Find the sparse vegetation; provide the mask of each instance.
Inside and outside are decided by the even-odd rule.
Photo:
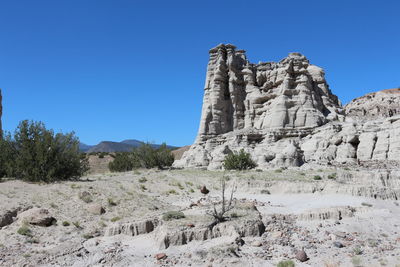
[[[82,194],[81,196],[80,194],[80,199],[86,203],[91,203],[93,200],[91,196],[92,195],[86,194]]]
[[[141,183],[143,183],[147,182],[147,178],[145,177],[141,177],[138,181]]]
[[[36,182],[52,182],[60,180],[65,180],[77,178],[83,175],[88,169],[88,162],[86,157],[82,158],[79,148],[79,141],[73,133],[64,134],[60,133],[56,133],[52,130],[48,130],[42,122],[36,122],[25,120],[20,123],[12,137],[8,133],[0,142],[0,148],[2,152],[0,158],[0,176],[8,176],[27,181]]]
[[[169,211],[165,213],[164,213],[162,217],[162,218],[164,221],[168,221],[176,219],[180,219],[185,218],[185,216],[183,212],[179,211]]]
[[[237,189],[236,185],[233,185],[231,192],[230,197],[228,201],[226,201],[225,190],[226,192],[226,182],[223,176],[220,180],[221,188],[221,196],[222,200],[221,205],[221,209],[217,211],[216,204],[217,203],[213,203],[213,210],[206,213],[211,216],[214,217],[214,221],[210,226],[211,228],[217,224],[221,222],[224,222],[227,218],[225,215],[226,213],[234,208],[233,196]]]
[[[26,236],[31,237],[33,236],[31,231],[29,227],[27,227],[29,226],[25,224],[21,226],[17,231],[18,234]]]
[[[115,154],[115,156],[114,160],[109,163],[109,170],[113,172],[123,172],[130,171],[135,167],[133,161],[131,153],[125,152],[119,152]]]
[[[331,174],[330,174],[326,177],[329,179],[335,180],[337,177],[337,173],[333,173]]]
[[[136,168],[155,168],[163,169],[167,167],[171,166],[174,161],[174,157],[171,153],[171,150],[167,148],[166,144],[162,144],[159,148],[155,149],[149,144],[144,144],[137,148],[136,148],[131,152],[117,153],[113,161],[109,163],[109,167],[110,171],[117,172],[129,171]]]
[[[315,175],[313,178],[313,180],[322,180],[322,177],[319,175]]]
[[[121,220],[122,218],[118,216],[114,217],[110,219],[111,222],[115,222]]]
[[[82,229],[82,228],[79,221],[75,221],[71,223],[77,228],[80,229]]]
[[[114,200],[113,198],[109,197],[107,200],[109,206],[117,206],[117,204]]]
[[[357,267],[361,266],[361,258],[357,256],[353,256],[355,257],[352,257],[351,261],[353,265],[353,266]]]
[[[250,154],[245,152],[242,148],[239,153],[231,153],[226,156],[224,160],[223,165],[226,170],[243,170],[252,169],[256,167],[257,165],[251,158]]]
[[[360,255],[364,252],[363,251],[360,247],[357,247],[353,249],[353,254],[356,255]]]
[[[63,221],[62,224],[64,227],[70,226],[70,223],[67,221]]]
[[[88,234],[84,234],[81,236],[85,239],[90,239],[94,237],[93,234],[87,233]]]
[[[277,267],[294,267],[295,265],[295,263],[291,260],[283,260],[285,261],[280,261],[277,265]]]
[[[172,194],[179,194],[175,191],[177,190],[172,189],[170,191],[169,189],[166,193],[167,195]]]

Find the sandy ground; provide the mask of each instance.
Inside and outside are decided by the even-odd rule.
[[[12,180],[0,182],[0,216],[9,211],[21,212],[32,207],[45,208],[58,222],[47,227],[28,224],[30,232],[29,236],[16,233],[24,223],[18,219],[0,228],[0,266],[228,266],[276,266],[280,261],[291,260],[298,266],[400,266],[400,208],[396,197],[370,198],[356,181],[350,180],[347,171],[331,169],[317,170],[295,170],[282,170],[234,172],[227,173],[198,170],[140,170],[124,173],[91,174],[78,181],[61,182],[54,184],[33,184]],[[197,226],[212,220],[205,212],[211,208],[210,204],[219,200],[221,192],[220,177],[225,177],[228,187],[228,194],[233,185],[238,186],[235,195],[236,203],[253,203],[266,230],[260,235],[243,234],[239,243],[237,235],[224,232],[218,237],[205,240],[194,240],[182,245],[172,245],[167,248],[160,247],[160,238],[167,230],[160,231],[162,225],[151,232],[133,236],[125,234],[107,236],[108,229],[130,224],[149,218],[157,218],[162,221],[161,217],[166,211],[181,210],[187,217],[170,222],[179,234],[189,222]],[[105,213],[100,215],[91,214],[90,207],[95,203],[105,208]],[[310,259],[302,263],[296,258],[296,252],[303,249]],[[241,221],[231,215],[229,223],[236,223],[244,233],[248,224],[240,225]],[[201,194],[199,188],[204,185],[211,191],[207,196]],[[158,260],[153,257],[159,253],[166,253],[166,258]],[[332,174],[338,175],[334,180],[326,178]],[[86,199],[82,198],[83,191],[90,196]],[[370,187],[377,182],[372,181],[364,187]],[[316,175],[321,176],[322,180],[313,180]],[[191,207],[191,203],[200,203]]]

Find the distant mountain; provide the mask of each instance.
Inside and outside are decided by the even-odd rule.
[[[107,141],[103,141],[98,144],[90,148],[87,152],[87,153],[98,152],[126,152],[130,151],[135,147],[131,145],[118,142]]]
[[[143,143],[144,145],[144,142],[134,139],[127,139],[129,140],[124,140],[119,143],[122,143],[134,146],[134,147],[138,147],[142,145]]]
[[[91,148],[94,146],[83,144],[85,143],[79,143],[79,150],[82,152],[86,152]]]
[[[125,140],[120,143],[122,143],[131,145],[135,147],[138,147],[142,145],[143,144],[145,144],[146,143],[138,140],[132,139],[127,139],[129,140]],[[167,149],[168,148],[172,150],[179,148],[179,147],[167,145]],[[158,148],[162,145],[160,144],[149,144],[154,148]]]
[[[129,139],[121,142],[105,141],[103,141],[98,144],[94,146],[87,145],[83,143],[80,143],[80,148],[81,152],[91,153],[94,152],[127,152],[132,151],[132,149],[140,146],[146,143],[141,141],[133,139]],[[158,144],[152,144],[150,145],[154,148],[158,148],[162,145]],[[167,145],[168,148],[172,150],[179,148],[174,146],[169,146]]]

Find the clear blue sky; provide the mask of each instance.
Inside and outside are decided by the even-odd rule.
[[[20,120],[27,119],[44,121],[49,128],[64,132],[75,131],[83,143],[95,144],[102,140],[119,141],[132,138],[158,143],[164,141],[172,145],[186,145],[192,143],[197,133],[200,117],[204,83],[209,49],[220,43],[231,43],[246,51],[250,61],[278,61],[294,50],[307,56],[312,63],[324,68],[332,91],[345,103],[368,92],[400,86],[400,1],[339,1],[249,1],[229,1],[207,0],[196,1],[89,0],[48,1],[38,0],[0,0],[0,87],[3,91],[3,129],[14,130]]]

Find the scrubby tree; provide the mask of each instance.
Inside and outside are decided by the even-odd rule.
[[[0,178],[2,177],[9,176],[13,176],[14,167],[13,169],[13,167],[15,162],[16,152],[15,144],[12,140],[11,135],[8,133],[3,133],[2,138],[0,138]]]
[[[135,166],[134,167],[134,162],[132,156],[132,154],[128,152],[120,152],[115,154],[114,160],[109,163],[109,167],[110,171],[115,172],[120,172],[131,171]]]
[[[226,156],[224,160],[223,165],[226,170],[245,170],[255,168],[257,165],[252,159],[249,153],[246,153],[242,148],[239,153],[231,153]]]
[[[134,149],[129,153],[117,153],[113,161],[109,163],[109,167],[110,171],[118,172],[129,171],[135,168],[157,168],[162,169],[170,166],[174,163],[174,158],[172,154],[170,149],[168,149],[166,145],[162,144],[159,148],[155,148],[149,144],[144,144],[139,147]]]
[[[82,176],[88,169],[88,163],[86,158],[82,159],[79,149],[79,141],[73,133],[64,134],[60,133],[56,133],[52,130],[48,130],[42,122],[34,122],[25,120],[20,123],[15,132],[13,138],[9,136],[2,141],[2,148],[5,147],[5,151],[1,151],[2,155],[13,159],[6,161],[6,171],[5,175],[28,181],[41,182],[53,182],[59,180],[65,180]]]

